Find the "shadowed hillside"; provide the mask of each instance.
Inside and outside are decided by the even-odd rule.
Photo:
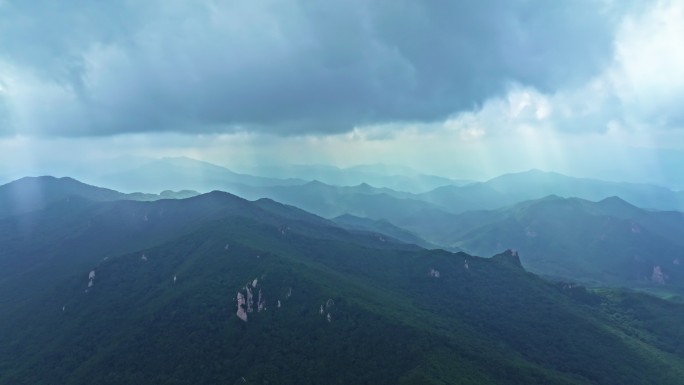
[[[63,383],[76,384],[97,382],[105,384],[174,382],[179,384],[256,383],[518,384],[678,384],[684,373],[684,353],[671,339],[682,339],[682,331],[673,320],[684,315],[682,306],[626,292],[592,292],[573,284],[550,283],[522,269],[518,255],[510,251],[490,258],[420,248],[355,230],[350,232],[325,219],[270,200],[248,201],[226,193],[215,192],[183,200],[93,202],[82,198],[58,202],[41,210],[0,220],[3,248],[1,252],[0,300],[5,310],[0,318],[0,383],[24,384]]]

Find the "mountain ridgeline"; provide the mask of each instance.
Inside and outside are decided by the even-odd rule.
[[[72,197],[79,197],[94,201],[135,200],[147,201],[152,200],[186,198],[198,195],[196,191],[186,190],[177,191],[165,190],[159,194],[139,193],[126,194],[109,189],[89,185],[68,177],[57,178],[50,176],[26,177],[0,186],[0,218],[8,216],[30,212],[44,208],[53,203]]]
[[[559,174],[532,171],[527,173],[505,175],[483,183],[476,183],[461,187],[447,186],[420,195],[362,184],[356,186],[332,186],[316,181],[298,185],[253,186],[233,185],[232,191],[250,199],[271,198],[333,220],[339,226],[351,231],[373,232],[385,237],[427,248],[439,247],[452,251],[464,250],[477,255],[490,255],[506,248],[521,250],[523,264],[531,271],[546,276],[572,280],[595,286],[624,286],[654,292],[667,296],[684,294],[681,268],[684,249],[679,236],[684,230],[684,224],[680,212],[641,209],[616,196],[607,197],[595,203],[581,198],[562,198],[556,195],[519,202],[543,191],[560,191],[570,194],[601,196],[613,191],[628,190],[633,187],[645,189],[643,185],[619,184],[566,177]],[[116,191],[83,184],[70,178],[24,178],[0,187],[0,217],[37,210],[55,202],[74,196],[96,201],[131,200],[149,200],[195,196],[195,191],[165,192],[157,195],[137,193],[123,194]],[[497,207],[488,209],[462,211],[466,208]],[[188,165],[185,161],[170,164]],[[498,207],[507,202],[515,202],[506,206]]]
[[[74,180],[58,179],[35,200],[23,194],[27,206],[12,212],[19,187],[0,186],[4,215],[0,220],[0,351],[0,384],[117,384],[150,383],[201,384],[445,384],[680,384],[684,376],[683,305],[620,289],[588,289],[570,281],[548,281],[526,271],[526,254],[496,249],[492,258],[476,257],[465,253],[423,248],[428,242],[387,222],[347,216],[332,221],[269,199],[249,200],[217,191],[184,199],[132,200],[134,196],[83,186],[68,191]],[[663,214],[661,218],[613,199],[593,205],[581,200],[570,201],[597,216],[616,211],[627,221],[638,221],[644,234],[653,226],[669,226],[675,234],[679,221]],[[484,214],[490,226],[507,214],[498,211]],[[538,203],[530,203],[515,210],[536,212]],[[468,225],[477,230],[480,224],[477,217]],[[543,200],[558,204],[560,198]]]
[[[468,212],[455,216],[444,231],[434,231],[431,241],[460,248],[479,255],[487,255],[497,251],[503,246],[514,248],[521,253],[523,263],[528,270],[541,274],[601,286],[623,286],[681,296],[684,292],[684,242],[681,237],[684,232],[684,214],[672,211],[655,211],[640,209],[617,197],[612,197],[596,202],[575,198],[564,198],[550,196],[542,199],[525,202],[499,210]]]
[[[302,207],[309,200],[299,198],[316,189],[321,193],[306,197],[314,200],[309,203],[313,209],[325,209],[316,214],[327,216],[336,216],[356,210],[357,201],[369,195],[383,194],[395,198],[428,203],[429,207],[455,213],[473,210],[495,209],[551,195],[579,198],[596,201],[616,195],[637,207],[651,209],[684,211],[684,193],[667,188],[648,184],[610,182],[593,179],[571,177],[556,173],[537,170],[502,175],[484,182],[477,182],[444,178],[422,174],[414,170],[399,169],[381,165],[371,166],[361,166],[344,169],[327,166],[307,166],[277,167],[256,169],[265,176],[240,174],[220,166],[187,158],[165,158],[147,162],[125,171],[92,178],[97,184],[118,190],[155,192],[162,189],[189,190],[204,192],[220,189],[249,199],[268,198]],[[329,205],[332,198],[340,202],[340,206]],[[306,185],[315,180],[314,184]]]

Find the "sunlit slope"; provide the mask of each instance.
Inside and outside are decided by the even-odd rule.
[[[0,186],[0,218],[12,215],[27,213],[42,209],[54,203],[73,198],[82,198],[94,201],[137,200],[148,201],[162,199],[178,199],[191,197],[197,195],[195,191],[185,190],[177,191],[165,190],[158,194],[136,193],[126,194],[109,189],[86,184],[69,177],[58,178],[50,176],[42,176],[40,177],[25,177]]]
[[[125,198],[125,194],[116,191],[84,184],[71,178],[57,178],[49,176],[41,177],[26,177],[0,186],[0,218],[11,215],[42,209],[50,204],[70,196],[80,196],[96,201],[107,201]]]

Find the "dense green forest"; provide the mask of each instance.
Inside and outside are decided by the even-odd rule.
[[[349,232],[322,218],[267,200],[252,202],[218,192],[183,200],[94,202],[70,198],[37,212],[2,220],[0,300],[4,309],[0,323],[0,384],[124,384],[147,383],[190,384],[243,383],[270,384],[495,384],[680,384],[683,377],[684,306],[625,290],[589,290],[576,284],[546,281],[524,270],[516,253],[509,251],[488,259],[406,245],[375,233]],[[238,318],[238,292],[246,298],[249,287],[252,304],[242,306],[248,321]]]

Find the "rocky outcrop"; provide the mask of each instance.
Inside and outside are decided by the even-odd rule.
[[[508,249],[502,253],[496,255],[492,257],[492,260],[499,261],[497,262],[507,263],[522,269],[523,267],[520,260],[517,250]]]
[[[89,288],[93,286],[94,284],[95,274],[95,270],[91,270],[88,277],[88,283],[87,287]]]
[[[655,283],[662,285],[664,285],[666,282],[667,277],[664,273],[659,265],[654,265],[651,277],[651,280]]]
[[[257,284],[256,279],[250,283],[247,283],[239,292],[238,290],[236,298],[237,304],[236,315],[243,321],[247,322],[248,318],[248,314],[254,312],[254,298],[252,288],[255,288]],[[259,309],[260,303],[263,308],[261,289],[259,292],[259,298],[257,304],[257,310],[260,311],[260,307]]]
[[[332,323],[332,311],[335,305],[335,301],[331,298],[325,302],[325,304],[320,305],[319,312],[320,315],[325,317],[328,323]]]
[[[257,308],[257,312],[259,312],[263,310],[265,310],[265,301],[263,300],[262,291],[263,290],[259,289],[258,296]]]
[[[262,274],[259,280],[259,277],[247,282],[242,288],[238,290],[236,298],[237,306],[235,315],[246,323],[251,313],[258,313],[267,310],[266,298],[267,294],[260,283],[260,279],[262,280],[267,276]],[[275,300],[276,308],[280,308],[284,306],[284,302],[292,295],[292,287],[286,287],[284,291],[284,298]],[[335,302],[330,299],[325,305],[326,308],[333,306]],[[321,310],[323,313],[324,305],[321,305]]]
[[[248,318],[247,312],[246,312],[245,308],[246,300],[244,295],[240,292],[238,292],[237,295],[237,309],[236,314],[239,318],[245,322],[247,322]]]
[[[250,313],[253,311],[253,295],[251,289],[249,285],[248,285],[244,288],[246,291],[246,300],[247,312]]]

